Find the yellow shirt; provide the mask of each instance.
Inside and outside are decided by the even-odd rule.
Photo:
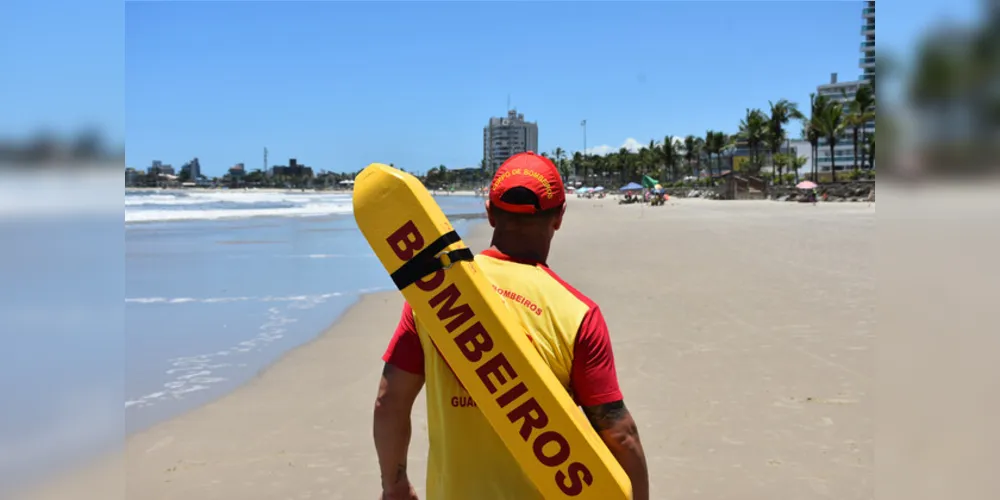
[[[392,341],[383,359],[401,369],[425,375],[428,416],[429,450],[426,491],[428,500],[531,500],[542,498],[453,373],[407,305]],[[535,332],[531,342],[565,388],[583,405],[598,405],[622,399],[618,386],[606,324],[596,304],[564,282],[542,263],[516,261],[494,250],[488,250],[476,257],[476,262],[528,331]]]

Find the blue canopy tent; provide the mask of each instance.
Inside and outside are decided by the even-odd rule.
[[[639,184],[634,182],[630,182],[630,183],[620,188],[620,191],[624,192],[625,191],[632,191],[639,190],[643,189],[643,186]]]

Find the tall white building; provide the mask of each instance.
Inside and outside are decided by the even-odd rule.
[[[870,83],[873,79],[875,75],[875,0],[869,0],[865,2],[862,14],[863,21],[861,32],[864,37],[860,47],[861,57],[859,61],[859,65],[863,72],[860,79]]]
[[[518,153],[529,151],[538,152],[538,128],[537,123],[524,121],[524,114],[520,114],[515,110],[509,110],[506,117],[501,118],[495,117],[491,118],[483,131],[484,158],[486,168],[493,173],[505,160]]]
[[[836,73],[831,74],[830,83],[817,86],[817,95],[827,97],[833,101],[843,103],[845,115],[850,111],[849,102],[853,101],[858,88],[862,85],[869,85],[875,76],[875,0],[869,0],[864,3],[862,14],[863,22],[861,28],[862,40],[860,50],[862,55],[858,66],[864,71],[859,80],[855,81],[839,82]],[[829,172],[834,164],[838,172],[854,168],[854,158],[853,129],[847,129],[834,147],[833,157],[825,140],[821,140],[816,161],[819,172]],[[875,132],[876,125],[874,120],[865,124],[864,130],[865,136]],[[874,158],[865,158],[866,165],[874,166]],[[859,150],[863,146],[859,143]]]

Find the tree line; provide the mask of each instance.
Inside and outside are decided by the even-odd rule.
[[[809,115],[800,111],[798,105],[786,99],[770,102],[767,111],[757,108],[747,109],[736,133],[731,135],[721,131],[709,130],[702,136],[689,135],[681,139],[667,134],[662,141],[651,140],[635,152],[623,147],[607,155],[585,154],[578,151],[570,155],[561,146],[543,154],[553,160],[565,178],[575,175],[586,184],[623,184],[639,180],[647,174],[669,183],[681,183],[683,178],[692,176],[709,185],[726,170],[732,169],[737,148],[747,151],[747,160],[739,164],[736,170],[747,175],[759,176],[763,168],[771,167],[771,180],[775,183],[798,182],[798,171],[808,161],[805,157],[781,152],[787,141],[789,124],[795,121],[802,123],[802,135],[811,145],[813,158],[817,159],[820,148],[829,147],[832,163],[831,180],[837,182],[836,162],[833,156],[834,148],[848,136],[853,144],[853,177],[858,177],[863,169],[872,168],[875,151],[875,134],[865,130],[865,125],[875,119],[875,95],[873,86],[861,85],[854,96],[842,103],[827,96],[810,95]],[[814,160],[809,178],[820,179]]]

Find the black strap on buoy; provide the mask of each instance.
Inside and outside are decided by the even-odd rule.
[[[437,239],[422,250],[391,275],[392,280],[399,290],[402,290],[419,280],[442,269],[448,269],[455,263],[461,261],[474,261],[474,256],[470,248],[464,248],[443,252],[446,247],[461,240],[456,231],[450,231]]]

